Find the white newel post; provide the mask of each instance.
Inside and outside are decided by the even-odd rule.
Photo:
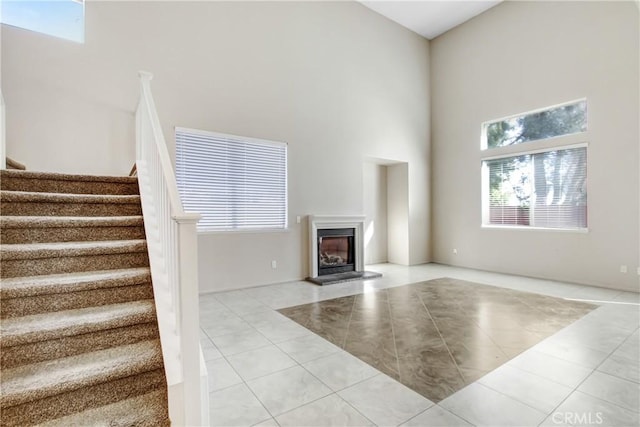
[[[135,117],[136,145],[136,162],[142,160],[143,160],[142,153],[143,129],[142,131],[143,124],[142,120],[143,108],[140,107],[140,105],[143,101],[141,97],[141,99],[135,113]]]
[[[5,109],[5,105],[3,97],[0,91],[0,169],[6,169],[6,130]]]
[[[185,424],[190,426],[195,425],[203,425],[201,402],[200,367],[199,320],[199,306],[198,285],[197,234],[196,225],[201,216],[200,214],[187,213],[172,217],[178,224],[178,262],[180,266],[179,276],[181,307],[181,322],[182,347],[181,351],[183,371],[185,407]]]

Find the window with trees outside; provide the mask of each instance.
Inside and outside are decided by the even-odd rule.
[[[587,100],[580,100],[569,103],[486,123],[482,127],[482,184],[483,226],[498,226],[579,230],[587,230]]]
[[[198,224],[198,231],[251,231],[287,229],[287,147],[286,143],[236,136],[182,128],[176,128],[176,177],[178,189],[185,210],[200,213],[202,217]]]

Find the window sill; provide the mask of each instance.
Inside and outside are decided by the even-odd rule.
[[[497,230],[529,231],[559,232],[569,233],[588,234],[590,230],[587,228],[557,228],[539,227],[525,226],[493,225],[488,225],[482,224],[480,229]]]
[[[218,235],[247,234],[262,234],[285,233],[289,233],[291,230],[291,228],[285,228],[283,229],[247,229],[233,230],[199,231],[196,233],[199,235]]]

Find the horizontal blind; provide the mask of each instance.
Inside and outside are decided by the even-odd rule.
[[[176,176],[178,188],[185,210],[201,213],[202,218],[198,224],[199,231],[254,230],[265,229],[285,229],[287,224],[287,145],[283,143],[206,132],[176,127]]]
[[[483,161],[489,176],[489,225],[512,225],[567,229],[587,227],[587,147],[561,149],[531,154]]]

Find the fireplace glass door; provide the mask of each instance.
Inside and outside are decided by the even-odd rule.
[[[355,229],[351,228],[343,229],[322,229],[318,230],[318,275],[323,275],[355,271],[354,237],[355,233]]]

